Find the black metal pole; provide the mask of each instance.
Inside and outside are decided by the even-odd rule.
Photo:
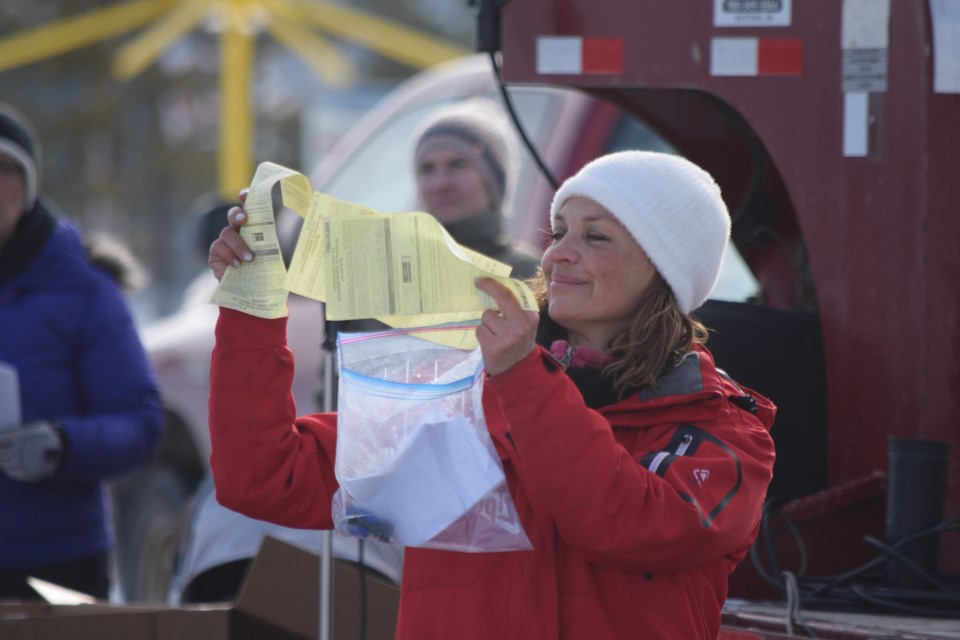
[[[333,627],[333,531],[322,532],[324,542],[320,560],[318,631],[318,640],[331,640]],[[338,328],[338,323],[324,320],[324,337],[322,343],[322,409],[325,413],[334,411],[336,404],[336,343]]]

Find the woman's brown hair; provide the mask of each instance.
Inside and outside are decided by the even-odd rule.
[[[681,311],[669,286],[658,272],[639,302],[631,325],[622,333],[614,337],[607,346],[607,353],[617,359],[604,368],[604,375],[612,377],[615,390],[621,398],[653,383],[659,377],[678,363],[680,359],[695,344],[706,343],[708,334],[704,325]],[[554,340],[566,338],[566,331],[548,316],[547,284],[541,269],[529,282],[538,304],[542,316],[537,341],[547,346]]]

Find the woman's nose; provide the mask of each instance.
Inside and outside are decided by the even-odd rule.
[[[548,263],[565,262],[574,262],[578,259],[579,254],[572,242],[568,240],[568,236],[565,236],[548,246],[543,255],[542,264],[545,268]]]

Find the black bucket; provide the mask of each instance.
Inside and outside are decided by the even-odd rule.
[[[946,495],[950,444],[945,442],[891,437],[888,441],[888,481],[886,523],[886,542],[891,545],[941,523]],[[939,534],[926,536],[905,548],[900,553],[931,575],[936,576],[939,552]],[[915,571],[894,558],[887,564],[887,581],[891,586],[913,589],[933,588],[931,584]]]

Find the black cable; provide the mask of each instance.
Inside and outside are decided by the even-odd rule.
[[[859,567],[845,573],[836,576],[820,578],[828,582],[816,589],[811,595],[817,597],[822,595],[856,578],[861,576],[878,567],[883,565],[886,561],[885,557],[879,556],[870,560]]]
[[[765,505],[762,514],[762,527],[766,533],[764,537],[765,547],[767,558],[771,569],[770,576],[781,576],[782,572],[776,558],[776,554],[771,530],[769,522],[770,520],[770,515],[773,510],[771,505]]]
[[[876,610],[921,616],[956,618],[960,609],[960,585],[955,586],[941,576],[933,576],[903,554],[919,541],[929,536],[960,529],[960,518],[942,522],[935,526],[911,535],[893,544],[884,543],[870,536],[863,537],[866,543],[878,549],[882,553],[858,567],[838,575],[801,578],[798,574],[796,581],[801,604],[810,608],[853,611]],[[764,506],[761,520],[761,531],[757,541],[750,549],[750,556],[758,575],[785,596],[787,592],[786,580],[782,574],[771,574],[761,560],[759,547],[763,545],[771,567],[778,568],[770,524],[772,513],[777,512],[801,551],[802,565],[806,568],[806,550],[797,526],[772,501]],[[912,590],[869,583],[869,573],[891,562],[899,562],[925,579],[937,590]],[[859,578],[860,583],[852,583]]]
[[[541,172],[550,184],[554,192],[559,188],[559,184],[557,180],[546,166],[540,155],[533,146],[520,122],[505,86],[502,81],[499,66],[496,59],[496,53],[490,50],[489,55],[493,71],[493,74],[502,97],[507,111],[512,121],[515,128],[522,140],[526,148],[538,166]]]
[[[755,570],[760,577],[766,582],[782,593],[783,585],[770,573],[766,569],[759,557],[760,541],[762,540],[767,544],[770,537],[768,530],[762,527],[757,541],[750,547],[749,552],[750,558]]]
[[[807,549],[798,528],[792,520],[779,511],[779,501],[771,500],[764,505],[761,516],[761,527],[758,542],[751,546],[749,553],[753,564],[760,577],[783,593],[785,591],[785,587],[780,577],[783,573],[776,558],[776,552],[770,525],[770,518],[772,513],[777,512],[795,542],[800,559],[800,566],[795,573],[798,579],[803,577],[806,571],[808,560]],[[772,571],[767,571],[760,559],[758,547],[761,540],[763,542],[764,550]]]
[[[836,576],[819,578],[826,581],[828,583],[820,587],[813,595],[820,595],[842,584],[850,581],[886,563],[888,559],[884,554],[870,560],[866,563],[850,571]],[[922,530],[903,539],[893,547],[898,550],[911,546],[916,542],[928,536],[960,529],[960,519],[945,521],[926,530]]]
[[[960,609],[960,598],[946,603],[954,605],[948,609],[939,609],[931,607],[931,595],[927,593],[922,594],[921,602],[925,604],[919,607],[906,605],[895,599],[884,598],[879,595],[877,590],[869,590],[857,585],[851,585],[850,590],[863,601],[877,608],[888,611],[894,611],[911,615],[935,617],[956,618]],[[897,593],[898,597],[903,595]]]
[[[932,586],[943,591],[950,591],[950,589],[936,578],[898,550],[895,546],[891,546],[869,535],[864,537],[865,542],[877,549],[886,555],[895,559],[904,566],[910,569]]]

